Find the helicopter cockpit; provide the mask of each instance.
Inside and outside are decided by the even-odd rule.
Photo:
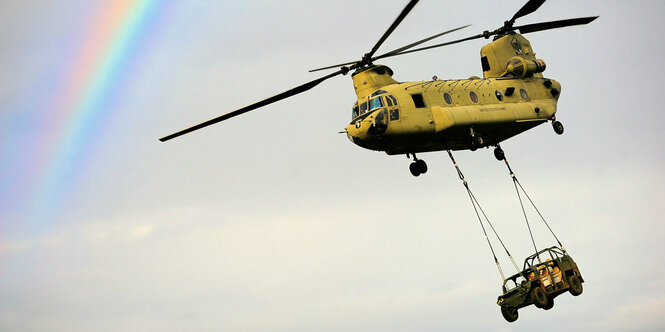
[[[398,106],[397,99],[384,90],[377,90],[371,94],[369,102],[363,102],[361,105],[357,102],[354,104],[352,114],[352,120],[354,120],[358,117],[366,113],[371,112],[375,110],[388,107],[392,109]],[[399,114],[397,110],[391,110],[391,120],[395,120],[400,116],[394,114]]]

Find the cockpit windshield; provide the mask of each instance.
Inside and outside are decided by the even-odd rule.
[[[354,119],[360,115],[367,113],[368,108],[368,104],[369,103],[365,102],[361,104],[359,106],[357,101],[354,105],[352,113],[352,119]]]
[[[369,109],[371,111],[379,108],[384,107],[383,99],[380,95],[379,97],[376,97],[370,100]]]

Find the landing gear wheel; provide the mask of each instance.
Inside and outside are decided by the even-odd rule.
[[[554,304],[553,298],[549,298],[548,303],[547,305],[542,308],[545,310],[549,310],[553,308]]]
[[[562,135],[564,132],[564,128],[561,122],[557,121],[554,121],[552,124],[554,130],[558,135]]]
[[[570,285],[569,291],[573,296],[577,296],[581,294],[583,292],[583,288],[581,283],[578,277],[573,275],[572,275],[568,277],[568,281],[569,287]]]
[[[473,140],[473,138],[469,138],[467,145],[468,143],[468,149],[471,151],[476,151],[477,149],[476,145],[474,145]]]
[[[414,162],[409,165],[409,169],[410,171],[413,176],[418,177],[421,173],[419,168],[416,162]]]
[[[543,308],[547,306],[549,301],[547,296],[545,292],[542,288],[538,287],[535,287],[531,293],[531,299],[535,306],[539,308]]]
[[[499,161],[503,161],[505,159],[505,155],[504,152],[501,147],[497,146],[494,150],[494,154],[495,158]]]
[[[428,168],[426,162],[423,160],[418,159],[418,160],[415,161],[415,164],[420,174],[424,174],[427,172]]]
[[[470,151],[475,151],[479,148],[483,147],[484,141],[484,140],[480,135],[469,136],[467,143]]]
[[[501,312],[504,318],[509,322],[513,322],[517,320],[519,315],[517,309],[515,308],[505,306],[501,306]]]
[[[480,135],[476,135],[472,137],[472,143],[476,148],[480,148],[483,147],[484,141],[484,140]]]

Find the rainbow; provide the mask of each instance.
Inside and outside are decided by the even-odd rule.
[[[72,186],[78,181],[94,148],[104,134],[105,125],[111,120],[118,109],[114,107],[127,85],[131,84],[131,76],[139,61],[154,25],[156,19],[165,7],[165,0],[114,0],[104,2],[96,9],[96,13],[88,26],[81,26],[82,31],[87,31],[87,36],[68,65],[69,69],[63,77],[61,86],[63,91],[58,94],[49,130],[42,136],[43,146],[49,147],[40,153],[42,174],[40,183],[43,208],[49,209],[62,202],[62,188]]]

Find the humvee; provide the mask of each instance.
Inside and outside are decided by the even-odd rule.
[[[525,259],[522,271],[504,280],[503,287],[503,294],[498,297],[497,303],[501,308],[502,315],[509,323],[518,320],[518,309],[532,304],[540,308],[547,310],[551,309],[554,304],[553,299],[557,296],[568,291],[576,297],[583,292],[582,284],[584,281],[576,264],[563,248],[551,247],[539,251]]]

